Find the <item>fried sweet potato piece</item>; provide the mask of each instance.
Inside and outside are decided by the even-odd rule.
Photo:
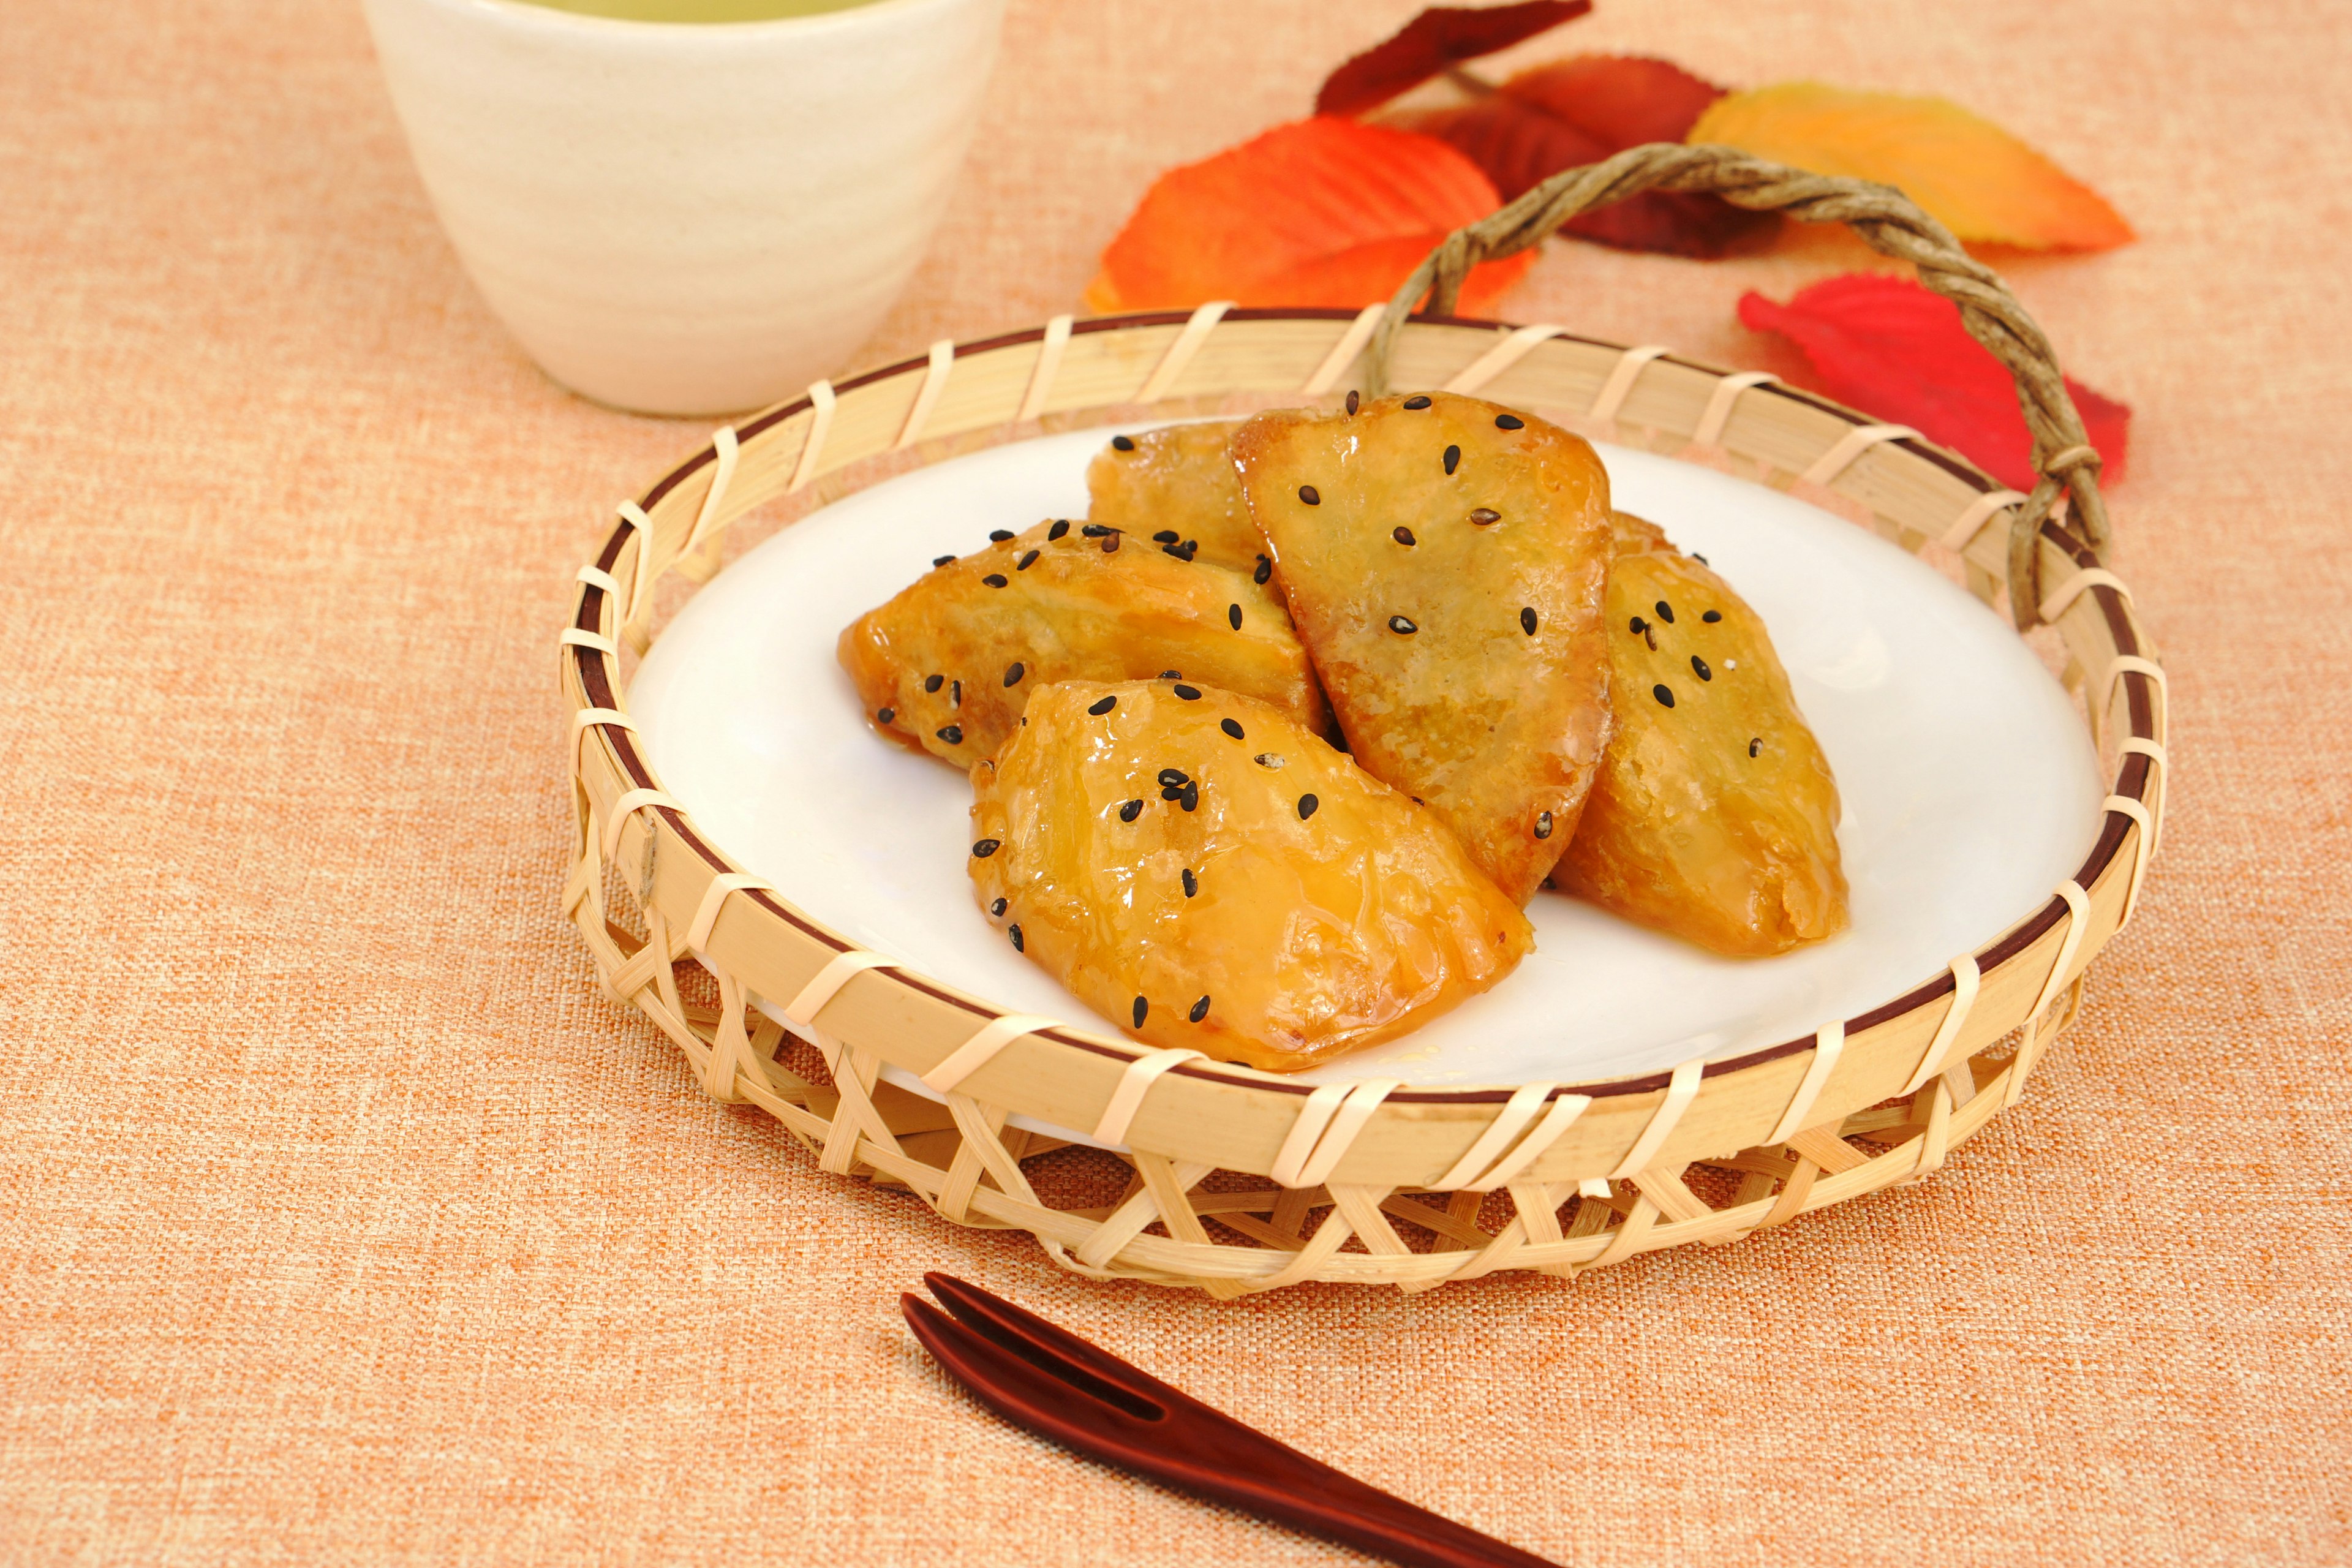
[[[1646,520],[1622,510],[1612,510],[1610,518],[1612,539],[1612,553],[1619,557],[1654,550],[1675,552],[1675,548],[1661,528]]]
[[[1673,549],[1660,535],[1614,561],[1608,594],[1611,661],[1618,721],[1580,826],[1554,874],[1555,884],[1641,924],[1729,955],[1769,955],[1830,936],[1847,923],[1847,889],[1835,834],[1841,804],[1827,761],[1804,721],[1760,618],[1706,565]]]
[[[1533,946],[1528,919],[1483,876],[1435,816],[1369,776],[1312,731],[1265,702],[1181,681],[1064,682],[1034,692],[1024,724],[993,763],[975,766],[971,874],[981,908],[1017,948],[1138,1039],[1280,1071],[1304,1067],[1409,1030],[1500,981]]]
[[[888,739],[965,767],[994,752],[1010,735],[1031,691],[1055,679],[1141,679],[1165,670],[1263,699],[1310,726],[1325,722],[1327,709],[1283,604],[1245,574],[1179,556],[1104,525],[1055,521],[939,567],[843,631],[836,650],[870,720]]]
[[[1261,583],[1271,563],[1263,541],[1251,519],[1227,450],[1236,422],[1224,421],[1172,426],[1134,436],[1116,436],[1092,461],[1087,473],[1091,521],[1193,553],[1198,559],[1255,574]]]
[[[1607,476],[1589,444],[1544,422],[1480,400],[1441,394],[1381,398],[1354,414],[1270,413],[1247,422],[1232,441],[1254,520],[1269,542],[1289,608],[1358,763],[1376,777],[1429,805],[1456,831],[1477,865],[1521,904],[1544,880],[1572,835],[1609,731],[1607,647],[1601,616],[1611,543]]]

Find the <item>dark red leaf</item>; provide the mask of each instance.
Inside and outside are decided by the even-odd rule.
[[[1847,274],[1809,286],[1782,305],[1751,291],[1738,301],[1739,319],[1751,330],[1780,332],[1797,344],[1812,367],[1821,392],[1876,416],[1906,425],[1968,457],[2004,484],[2021,490],[2032,489],[2031,440],[2010,374],[1966,331],[1956,305],[1909,279],[1881,274]],[[2069,378],[2065,381],[2093,444],[2104,458],[2103,479],[2118,479],[2124,472],[2130,410]]]
[[[1467,104],[1401,118],[1401,123],[1452,142],[1485,170],[1507,201],[1553,174],[1649,142],[1681,142],[1700,113],[1725,90],[1664,60],[1638,57],[1580,56],[1520,73],[1489,95]],[[1761,241],[1778,224],[1774,215],[1748,212],[1712,196],[1650,192],[1573,219],[1561,232],[1629,249],[1713,258]]]
[[[1452,65],[1511,46],[1591,11],[1592,0],[1527,0],[1523,3],[1482,8],[1435,6],[1425,9],[1391,37],[1341,64],[1323,83],[1314,107],[1318,115],[1354,116],[1369,110],[1440,73]]]

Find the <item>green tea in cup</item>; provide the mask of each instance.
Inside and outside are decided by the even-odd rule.
[[[873,0],[527,0],[533,4],[576,14],[616,19],[662,23],[737,23],[808,16],[870,4]]]

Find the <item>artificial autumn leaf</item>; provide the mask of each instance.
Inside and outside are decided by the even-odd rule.
[[[2030,491],[2034,482],[2029,434],[2009,371],[1969,334],[1955,303],[1906,279],[1880,274],[1846,274],[1806,287],[1782,306],[1751,290],[1738,301],[1739,320],[1753,331],[1780,332],[1801,348],[1812,368],[1821,392],[1874,416],[1910,426],[1929,439],[1961,452],[2007,486]],[[2068,378],[2065,384],[2104,462],[2103,478],[2112,482],[2124,473],[2130,409]]]
[[[1482,8],[1436,6],[1424,9],[1400,31],[1370,50],[1352,57],[1330,74],[1318,92],[1314,110],[1319,115],[1354,116],[1380,105],[1457,63],[1504,48],[1591,11],[1592,0],[1527,0],[1523,3]]]
[[[1278,126],[1253,140],[1160,175],[1106,250],[1085,302],[1097,312],[1186,307],[1222,298],[1245,305],[1360,307],[1389,297],[1451,231],[1492,213],[1500,204],[1493,184],[1465,155],[1435,138],[1344,119],[1320,117]],[[1535,259],[1530,251],[1475,268],[1465,280],[1458,310],[1483,315]]]
[[[1708,107],[1686,135],[1688,142],[1723,144],[1817,173],[1874,181],[1896,186],[1962,239],[2036,248],[2097,249],[2126,244],[2136,237],[2128,225],[2102,197],[2017,138],[1945,99],[1851,90],[1814,82],[1794,82],[1727,95]]]
[[[1397,122],[1449,142],[1478,163],[1507,201],[1562,170],[1600,161],[1626,148],[1654,142],[1681,142],[1703,111],[1726,90],[1663,59],[1588,54],[1518,73],[1487,94],[1465,104],[1404,116]],[[1583,215],[1563,226],[1562,232],[1623,248],[1715,258],[1759,239],[1778,226],[1778,215],[1748,211],[1711,195],[1652,191]]]

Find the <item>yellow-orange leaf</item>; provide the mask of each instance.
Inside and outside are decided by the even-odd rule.
[[[2107,201],[2020,140],[1948,100],[1845,89],[1816,82],[1793,82],[1726,95],[1708,107],[1690,130],[1686,142],[1723,144],[1817,173],[1864,179],[1897,186],[1962,239],[2036,248],[2099,249],[2129,243],[2136,236]]]
[[[1389,297],[1448,232],[1493,212],[1500,200],[1486,175],[1457,150],[1432,137],[1330,116],[1277,126],[1255,139],[1160,175],[1105,252],[1085,303],[1097,312],[1187,307],[1223,298],[1247,306],[1361,306]],[[1459,311],[1482,315],[1534,259],[1532,251],[1475,268],[1464,283]]]

